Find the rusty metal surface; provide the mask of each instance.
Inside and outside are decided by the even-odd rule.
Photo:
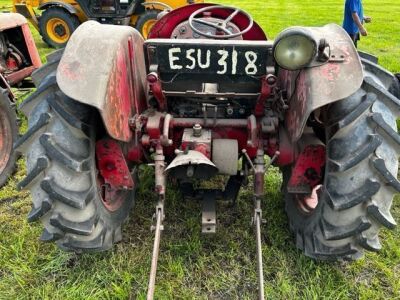
[[[36,68],[32,66],[7,74],[4,74],[4,77],[11,86],[12,86],[20,82],[27,77],[29,77]]]
[[[359,57],[353,43],[346,32],[340,26],[332,24],[321,27],[306,28],[313,33],[314,38],[318,41],[322,38],[326,39],[330,46],[331,60],[325,64],[311,68],[307,68],[300,71],[294,71],[280,70],[279,77],[281,84],[281,88],[288,90],[289,107],[286,116],[286,123],[291,141],[296,141],[300,138],[306,122],[311,112],[318,108],[330,103],[340,100],[349,96],[359,89],[363,80],[363,71]]]
[[[295,165],[292,171],[291,176],[287,188],[289,192],[294,193],[310,193],[315,186],[321,182],[325,166],[326,158],[325,146],[321,145],[308,145],[299,156],[296,161]]]
[[[129,121],[136,113],[140,113],[146,108],[146,101],[147,89],[144,58],[143,53],[143,37],[134,29],[127,26],[106,25],[91,21],[84,23],[73,33],[60,62],[57,72],[57,81],[62,91],[68,96],[80,102],[97,108],[100,112],[109,135],[115,139],[126,142],[132,139],[132,133],[129,127]]]
[[[98,168],[101,175],[104,180],[105,184],[109,184],[113,189],[119,190],[134,189],[134,182],[131,175],[121,148],[119,144],[114,140],[106,138],[96,142],[96,156]]]
[[[202,200],[202,233],[208,234],[215,233],[216,233],[217,220],[216,217],[216,191],[214,190],[209,190],[204,193]]]
[[[201,129],[197,137],[192,128],[185,128],[182,137],[182,141],[181,146],[182,150],[195,150],[201,153],[210,159],[211,157],[211,152],[212,134],[211,130],[205,129]],[[201,126],[198,127],[201,128]]]
[[[41,67],[42,63],[34,40],[31,32],[27,23],[26,23],[21,26],[21,27],[26,45],[29,53],[30,59],[32,63],[32,66],[36,69],[40,67]]]
[[[189,177],[199,179],[206,179],[210,178],[215,175],[219,171],[216,167],[205,155],[198,151],[192,150],[187,151],[187,152],[179,154],[168,166],[165,171],[169,173],[170,176],[182,179]]]
[[[195,4],[182,7],[174,10],[162,17],[153,27],[150,32],[148,37],[149,39],[158,38],[171,38],[174,31],[178,24],[188,20],[191,14],[197,10],[209,6],[216,5],[209,3],[199,4]],[[267,38],[264,32],[258,24],[254,21],[253,27],[247,33],[243,34],[243,40],[266,40]],[[233,23],[241,30],[245,29],[248,24],[248,19],[242,14],[238,14],[232,19],[232,23]],[[212,16],[216,18],[225,19],[231,14],[231,11],[226,9],[214,9]]]

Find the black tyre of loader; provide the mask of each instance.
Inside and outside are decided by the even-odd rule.
[[[318,194],[318,203],[314,210],[307,213],[303,211],[296,195],[288,193],[287,186],[291,170],[287,168],[283,170],[283,191],[285,195],[286,210],[289,220],[290,227],[296,238],[296,246],[311,258],[325,260],[347,260],[356,259],[362,256],[364,250],[377,251],[381,248],[378,236],[379,229],[383,226],[392,229],[396,224],[390,212],[393,197],[396,192],[400,192],[400,183],[397,179],[400,137],[397,132],[396,119],[399,115],[400,109],[400,100],[370,78],[366,77],[361,88],[354,94],[344,100],[331,104],[326,111],[326,161],[324,177],[321,189]]]
[[[39,20],[39,26],[40,32],[42,36],[43,41],[51,47],[56,48],[61,48],[65,47],[70,37],[80,24],[80,22],[76,15],[70,13],[62,8],[53,6],[46,9],[42,14]]]
[[[53,68],[48,68],[49,74],[43,78],[35,93],[28,97],[21,106],[22,110],[27,107],[32,108],[28,116],[29,130],[16,144],[16,148],[24,151],[27,161],[27,175],[19,185],[19,189],[30,189],[33,201],[33,207],[28,216],[28,222],[41,220],[44,226],[43,232],[40,239],[47,242],[55,241],[60,248],[69,251],[83,252],[90,251],[103,251],[111,248],[113,244],[121,240],[121,225],[127,218],[134,201],[134,191],[126,191],[118,193],[115,199],[121,202],[112,209],[108,208],[103,199],[104,192],[99,180],[95,159],[95,140],[102,137],[100,132],[95,133],[101,125],[93,123],[98,115],[93,109],[69,98],[60,91],[57,85]]]
[[[18,136],[18,129],[17,118],[15,110],[12,106],[11,102],[9,98],[9,94],[7,90],[0,88],[0,188],[4,185],[11,174],[13,174],[17,157],[16,153],[13,149],[13,143],[17,140]]]
[[[394,74],[394,75],[397,81],[397,85],[396,90],[394,93],[396,97],[400,99],[400,73],[398,73]]]
[[[149,33],[150,33],[151,29],[157,21],[158,14],[162,11],[159,10],[149,9],[144,12],[144,13],[140,15],[135,26],[135,27],[142,35],[144,39],[147,39]]]

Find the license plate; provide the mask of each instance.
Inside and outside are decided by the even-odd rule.
[[[261,76],[266,74],[266,65],[268,48],[263,45],[248,45],[244,44],[240,45],[224,45],[210,44],[206,45],[177,43],[168,45],[160,44],[154,47],[156,51],[157,61],[158,66],[161,73],[184,73],[207,74],[213,76],[241,76],[245,75],[250,76]]]

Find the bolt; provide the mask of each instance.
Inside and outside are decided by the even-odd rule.
[[[183,26],[181,28],[180,26],[179,32],[182,34],[186,33],[186,28],[187,27]]]
[[[227,115],[232,115],[234,112],[233,108],[231,107],[227,107],[226,111]]]
[[[202,134],[202,128],[200,124],[195,124],[193,127],[193,136],[196,137],[200,137]]]
[[[270,85],[275,85],[275,84],[277,80],[277,78],[273,75],[269,75],[266,80],[268,81],[266,82]]]
[[[239,114],[243,115],[244,113],[245,115],[245,108],[240,108],[239,110]]]
[[[194,173],[194,167],[191,165],[189,165],[187,169],[186,176],[190,178],[193,177]]]

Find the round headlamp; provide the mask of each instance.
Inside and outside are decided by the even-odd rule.
[[[288,70],[297,70],[302,68],[310,64],[316,55],[317,49],[317,43],[309,33],[305,31],[297,29],[289,29],[280,34],[275,42],[274,47],[274,57],[277,64],[281,67]]]

